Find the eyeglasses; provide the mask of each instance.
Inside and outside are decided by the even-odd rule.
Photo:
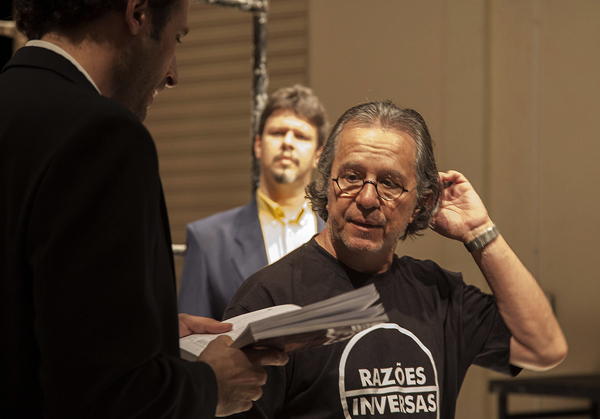
[[[375,188],[378,195],[382,200],[391,201],[397,199],[405,192],[409,192],[410,190],[404,188],[401,182],[393,177],[385,177],[377,181],[365,180],[361,174],[352,170],[343,171],[337,178],[331,178],[338,186],[341,192],[348,196],[354,196],[358,195],[367,183],[372,184]]]

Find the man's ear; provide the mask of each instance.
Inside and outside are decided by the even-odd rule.
[[[323,151],[323,146],[322,146],[318,148],[315,153],[315,156],[313,164],[313,169],[316,169],[318,165],[318,162]]]
[[[422,208],[417,205],[414,210],[409,220],[409,224],[412,223],[417,216],[420,213],[421,209]]]
[[[421,197],[414,210],[411,216],[410,220],[411,224],[417,216],[421,211],[432,211],[436,205],[436,201],[434,197],[433,193],[429,192],[425,196]]]
[[[260,159],[262,157],[261,142],[261,137],[260,135],[256,135],[255,137],[254,146],[254,154],[256,159]]]
[[[128,0],[125,15],[126,22],[130,32],[134,35],[138,35],[146,25],[151,24],[151,20],[149,14],[148,4],[148,0]]]

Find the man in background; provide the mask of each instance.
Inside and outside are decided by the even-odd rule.
[[[371,102],[349,109],[335,125],[319,161],[319,178],[308,187],[308,194],[313,207],[326,221],[326,229],[305,245],[247,279],[230,303],[225,318],[280,304],[296,304],[302,306],[371,284],[377,289],[390,321],[360,332],[348,341],[292,354],[288,366],[269,368],[264,395],[244,417],[261,418],[305,418],[324,417],[340,419],[372,417],[395,418],[413,415],[420,418],[453,418],[459,390],[469,367],[473,364],[515,376],[522,368],[541,370],[552,368],[563,360],[568,350],[564,335],[543,292],[533,277],[506,243],[472,186],[462,174],[452,171],[437,173],[432,141],[424,120],[416,111],[398,107],[390,102]],[[461,274],[447,271],[431,261],[423,261],[394,254],[398,242],[429,227],[447,238],[464,243],[494,294],[489,295],[464,282]]]
[[[307,241],[324,227],[324,222],[314,213],[305,197],[305,188],[309,184],[327,134],[328,126],[325,109],[311,89],[298,85],[280,89],[272,94],[261,116],[259,131],[254,143],[254,153],[259,163],[260,170],[259,185],[251,201],[247,204],[188,224],[186,230],[187,249],[182,270],[179,303],[179,312],[221,319],[231,298],[245,279],[261,268],[277,260]]]
[[[260,395],[266,376],[261,364],[285,364],[287,356],[273,351],[241,351],[230,347],[231,338],[219,337],[201,355],[197,363],[180,360],[178,337],[194,332],[224,332],[232,327],[212,320],[177,314],[176,292],[170,236],[154,141],[141,122],[156,93],[178,83],[175,48],[188,31],[187,12],[190,0],[15,0],[17,26],[32,40],[17,52],[0,74],[0,328],[0,417],[90,418],[155,417],[170,418],[205,418],[247,410]]]

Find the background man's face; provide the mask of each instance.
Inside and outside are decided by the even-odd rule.
[[[345,196],[333,182],[330,186],[328,200],[328,217],[327,224],[332,245],[338,250],[338,255],[347,251],[354,252],[368,252],[382,256],[392,255],[399,238],[413,218],[416,201],[416,177],[415,168],[416,148],[414,140],[407,134],[396,131],[385,131],[377,127],[364,128],[350,125],[345,127],[340,135],[337,152],[332,166],[332,178],[336,178],[343,170],[350,169],[360,173],[367,180],[378,181],[388,175],[401,180],[404,187],[411,191],[402,193],[401,198],[391,201],[384,201],[380,199],[374,186],[367,183],[358,195],[353,197]]]
[[[262,137],[257,136],[254,147],[256,157],[260,160],[261,180],[272,181],[282,184],[288,184],[298,181],[305,185],[310,181],[312,170],[316,167],[318,134],[315,126],[306,118],[297,114],[293,110],[281,109],[273,112],[266,122],[263,130]]]

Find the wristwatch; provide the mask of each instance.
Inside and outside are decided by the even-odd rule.
[[[493,226],[489,228],[483,233],[471,241],[464,244],[467,250],[471,252],[482,249],[492,241],[500,234],[499,230],[494,223]]]

